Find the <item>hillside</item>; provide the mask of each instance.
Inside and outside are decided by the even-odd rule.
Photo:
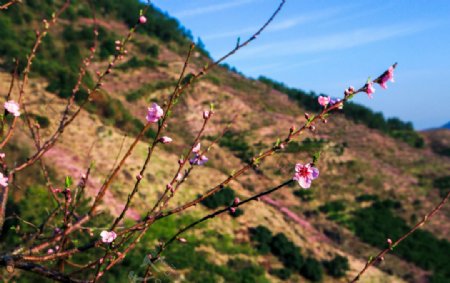
[[[233,192],[216,202],[223,206],[237,195],[242,199],[277,185],[292,177],[294,164],[308,161],[316,151],[322,151],[319,163],[320,177],[308,191],[295,185],[243,207],[241,213],[222,215],[185,234],[188,243],[176,243],[167,250],[161,269],[169,271],[169,276],[163,272],[157,275],[166,282],[346,282],[355,276],[370,256],[386,246],[386,239],[398,237],[434,207],[449,188],[450,158],[435,147],[448,149],[448,131],[441,130],[440,134],[416,133],[410,124],[396,119],[384,119],[382,115],[356,104],[348,104],[342,113],[330,117],[327,124],[318,125],[316,131],[303,135],[285,149],[230,184]],[[202,112],[213,102],[216,111],[201,143],[206,147],[237,114],[230,130],[208,154],[209,160],[206,165],[195,169],[169,207],[175,207],[212,187],[243,166],[256,154],[287,135],[291,126],[303,124],[305,111],[312,114],[318,111],[315,94],[293,89],[266,78],[251,80],[222,64],[188,89],[175,107],[165,134],[173,138],[173,143],[159,147],[129,212],[127,223],[140,218],[160,195],[177,168],[177,161],[202,125]],[[151,8],[147,16],[148,21],[132,39],[125,58],[105,80],[103,86],[79,117],[64,133],[60,141],[44,157],[54,184],[62,185],[65,175],[78,180],[91,162],[96,163],[86,190],[93,198],[119,156],[144,124],[147,107],[152,101],[162,105],[175,86],[189,47],[189,32],[156,8]],[[40,133],[43,139],[58,127],[58,119],[75,81],[80,59],[87,54],[92,40],[92,13],[83,1],[75,1],[57,26],[45,39],[32,68],[32,78],[26,90],[26,108],[41,126]],[[380,264],[370,270],[360,282],[445,282],[450,280],[448,266],[450,251],[450,210],[447,206],[410,239],[398,247]],[[0,13],[0,52],[1,56],[0,91],[8,90],[13,56],[18,56],[22,65],[35,37],[29,26],[36,26],[42,17],[49,17],[60,1],[26,1]],[[140,4],[133,0],[121,1],[95,0],[99,27],[99,46],[94,62],[90,64],[83,88],[93,87],[97,71],[105,69],[115,51],[115,41],[125,36],[139,14]],[[182,226],[211,212],[215,205],[206,203],[184,213],[157,222],[133,253],[104,277],[105,282],[124,282],[132,274],[142,274],[145,255],[153,252],[159,240],[166,240]],[[10,214],[21,212],[31,223],[52,204],[34,180],[42,178],[37,165],[16,176],[18,190],[12,192]],[[141,140],[101,205],[106,214],[117,215],[126,199],[155,129]],[[8,162],[26,158],[34,147],[25,122],[21,120],[12,143],[6,150]],[[206,50],[196,49],[186,74],[197,72],[211,60]],[[8,230],[3,236],[2,247],[9,244],[14,235],[32,228],[11,221],[9,227],[21,227]],[[25,282],[36,278],[24,272],[15,271],[14,280]],[[76,100],[82,102],[87,93],[83,90]],[[2,276],[11,277],[2,269]],[[91,233],[99,235],[101,228]]]

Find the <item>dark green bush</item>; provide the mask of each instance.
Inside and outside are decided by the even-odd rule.
[[[393,213],[393,209],[401,207],[396,201],[379,201],[374,203],[369,207],[359,209],[354,214],[352,222],[356,235],[364,241],[372,245],[382,248],[386,247],[386,241],[388,238],[397,239],[407,232],[410,228],[404,220]],[[445,251],[450,251],[450,242],[444,239],[438,239],[430,232],[423,230],[417,230],[395,248],[394,247],[393,253],[400,257],[412,262],[418,266],[427,270],[431,270],[450,280],[450,271],[448,268],[448,262],[450,262],[450,253]]]
[[[210,209],[215,209],[222,206],[227,206],[233,203],[234,199],[236,195],[234,191],[234,190],[229,187],[225,187],[219,191],[215,194],[201,201],[201,204],[205,206]]]
[[[255,242],[255,246],[258,251],[263,254],[266,254],[270,252],[270,243],[272,239],[272,232],[268,229],[265,227],[260,225],[260,226],[255,227],[249,229],[251,241]]]
[[[284,234],[278,232],[272,239],[269,245],[271,249],[272,254],[276,255],[279,259],[284,265],[286,267],[299,272],[304,262],[303,257],[300,252],[300,248],[296,246],[289,240],[287,238]]]
[[[234,213],[233,214],[230,210],[229,214],[234,218],[236,218],[243,215],[244,213],[244,211],[242,209],[238,208],[236,208]]]
[[[269,272],[270,274],[275,276],[283,280],[287,280],[291,277],[292,273],[293,272],[289,269],[285,268],[281,268],[277,269],[271,269]]]
[[[241,133],[237,133],[229,131],[230,132],[226,132],[220,140],[219,143],[220,146],[229,148],[237,157],[245,161],[247,161],[254,156],[254,153],[249,144],[246,142],[245,137],[246,136]]]
[[[450,175],[448,176],[446,176],[438,178],[433,181],[433,186],[438,189],[441,197],[445,197],[448,193],[450,190]]]
[[[314,195],[313,190],[309,190],[299,189],[294,191],[294,195],[298,197],[303,201],[310,201],[314,199]]]
[[[315,139],[307,138],[300,142],[298,142],[294,141],[288,144],[288,145],[285,150],[285,152],[294,153],[301,152],[305,152],[311,155],[321,150],[326,142],[325,140],[321,139]]]
[[[344,211],[346,207],[345,202],[341,200],[337,200],[335,201],[327,202],[327,203],[319,207],[319,210],[324,213],[334,213]]]
[[[327,274],[336,278],[343,277],[350,268],[349,263],[347,258],[339,255],[336,255],[333,259],[329,261],[325,261],[323,264],[327,272]]]
[[[361,202],[378,201],[379,199],[380,198],[376,195],[366,194],[362,194],[364,195],[360,195],[355,198],[355,199],[357,202]]]
[[[318,282],[322,280],[323,278],[323,270],[322,266],[319,261],[318,261],[313,258],[308,257],[305,261],[300,271],[301,275],[310,280],[314,282]]]

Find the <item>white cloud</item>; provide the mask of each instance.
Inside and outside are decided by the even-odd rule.
[[[304,23],[317,21],[322,19],[331,17],[337,14],[343,10],[341,9],[330,9],[328,10],[314,13],[310,13],[281,21],[275,22],[268,26],[265,32],[266,33],[286,30],[294,27]],[[251,26],[253,27],[241,28],[238,30],[228,31],[202,36],[202,39],[206,40],[210,40],[223,38],[234,37],[249,35],[260,28],[257,26]]]
[[[377,27],[361,28],[348,31],[339,32],[322,36],[314,36],[293,40],[289,40],[250,47],[244,49],[234,57],[234,60],[240,59],[272,57],[277,55],[284,56],[306,53],[314,53],[323,52],[346,49],[368,44],[393,38],[405,36],[426,30],[437,25],[437,23],[408,23],[382,27]]]
[[[205,6],[187,10],[178,12],[173,12],[174,16],[181,19],[181,18],[185,18],[190,17],[221,11],[240,6],[256,1],[254,0],[236,0],[232,1],[223,1],[222,3],[218,4],[214,4],[209,6]]]

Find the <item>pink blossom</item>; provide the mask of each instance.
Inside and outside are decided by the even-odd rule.
[[[386,89],[387,87],[387,81],[395,82],[394,81],[394,68],[392,65],[388,70],[384,72],[382,76],[377,80],[377,84],[378,82],[382,88]]]
[[[235,205],[235,206],[239,204],[240,202],[240,200],[237,196],[234,200],[233,205]]]
[[[160,138],[160,142],[164,143],[162,144],[167,144],[172,142],[173,141],[172,138],[171,138],[167,136],[164,136]]]
[[[147,113],[146,120],[150,123],[154,123],[158,121],[163,115],[163,110],[158,104],[154,103],[153,103],[151,107],[148,107],[148,111]]]
[[[139,18],[139,23],[141,24],[145,24],[147,22],[147,18],[145,16],[141,15]]]
[[[370,99],[371,97],[372,99],[372,94],[375,93],[375,88],[373,86],[373,81],[372,83],[371,81],[367,83],[365,87],[365,91]]]
[[[178,238],[178,241],[182,243],[187,243],[187,240],[184,238]]]
[[[168,191],[169,189],[171,193],[174,193],[174,188],[171,184],[167,184],[166,187]]]
[[[0,159],[4,159],[6,155],[4,154],[6,153],[0,153]]]
[[[318,101],[321,106],[326,107],[328,105],[330,101],[330,97],[323,96],[319,96]]]
[[[194,158],[190,159],[190,164],[193,165],[204,165],[209,159],[204,155],[195,154],[197,155]]]
[[[178,173],[176,177],[176,181],[179,182],[183,179],[183,175],[180,173]]]
[[[4,187],[7,187],[8,185],[8,177],[5,177],[1,172],[0,174],[0,185]]]
[[[14,116],[16,117],[20,116],[20,108],[18,104],[14,101],[12,100],[10,100],[4,103],[4,108],[10,113]]]
[[[200,144],[199,142],[197,145],[193,147],[192,152],[195,153],[199,153],[201,145]]]
[[[47,254],[49,254],[49,255],[54,253],[54,250],[50,248],[50,249],[47,250]]]
[[[136,179],[140,181],[141,179],[142,181],[143,176],[141,174],[137,174],[136,177]]]
[[[343,109],[343,102],[341,102],[341,99],[331,99],[330,102],[330,106],[332,106],[339,103],[338,107],[336,108],[340,109]]]
[[[299,163],[297,163],[295,167],[295,173],[293,179],[293,180],[298,181],[299,185],[303,188],[306,189],[310,188],[312,180],[316,179],[319,175],[319,171],[316,167],[312,167],[310,163],[303,165]]]
[[[236,212],[236,208],[234,207],[230,207],[230,209],[229,209],[232,214],[234,214]]]
[[[110,243],[114,241],[116,239],[117,235],[114,231],[102,231],[100,235],[102,239],[100,240],[104,243]]]
[[[388,245],[391,246],[393,242],[392,241],[389,237],[387,240]]]
[[[354,93],[355,90],[353,86],[350,86],[350,87],[346,89],[344,93],[346,97],[347,96],[348,96]]]
[[[210,117],[211,113],[210,111],[204,111],[203,113],[203,117],[204,119],[208,119]]]

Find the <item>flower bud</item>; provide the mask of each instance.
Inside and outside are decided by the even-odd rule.
[[[147,22],[147,18],[146,17],[142,15],[142,16],[139,17],[139,23],[141,24],[145,24]]]
[[[173,141],[172,138],[171,138],[167,136],[164,136],[160,138],[159,141],[164,144],[167,144],[172,142]]]

